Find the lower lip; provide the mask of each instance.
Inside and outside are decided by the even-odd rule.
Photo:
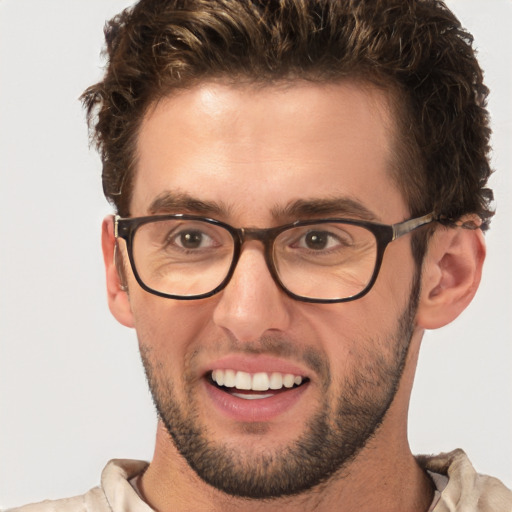
[[[309,384],[307,382],[298,387],[285,391],[277,393],[271,397],[259,399],[245,399],[237,397],[220,389],[213,385],[208,380],[204,380],[207,392],[213,403],[218,409],[227,416],[237,421],[244,422],[264,422],[269,421],[290,410],[299,400],[307,389]]]

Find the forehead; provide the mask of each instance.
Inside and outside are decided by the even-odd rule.
[[[218,216],[252,217],[246,221],[267,223],[272,212],[283,211],[293,202],[345,198],[372,210],[380,218],[392,213],[391,203],[404,204],[391,178],[390,169],[393,163],[394,125],[388,99],[384,92],[374,87],[351,82],[325,85],[298,82],[293,84],[235,86],[215,83],[207,83],[172,95],[154,104],[143,119],[137,143],[137,164],[131,209],[132,216],[155,213],[152,208],[161,197],[182,195],[218,205]]]

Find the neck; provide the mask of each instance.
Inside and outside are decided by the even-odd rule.
[[[163,425],[159,423],[154,457],[140,484],[142,493],[149,506],[160,512],[181,512],[202,510],[232,512],[241,510],[252,512],[325,511],[370,511],[389,512],[399,510],[427,511],[433,499],[433,485],[430,479],[419,466],[411,453],[407,439],[407,416],[409,399],[421,336],[415,336],[412,341],[404,374],[397,394],[382,424],[374,436],[345,470],[333,476],[326,482],[300,495],[269,500],[256,500],[232,497],[212,487],[201,480],[178,452]]]

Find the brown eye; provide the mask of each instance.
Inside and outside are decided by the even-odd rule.
[[[205,235],[199,231],[191,231],[187,232],[179,233],[179,243],[183,248],[190,249],[194,249],[202,247]]]
[[[304,239],[304,244],[310,249],[317,250],[321,250],[326,248],[329,242],[329,238],[330,236],[328,232],[322,231],[312,231],[307,233]]]

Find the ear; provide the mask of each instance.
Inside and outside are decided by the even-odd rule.
[[[116,246],[117,242],[114,233],[114,220],[112,216],[107,216],[102,223],[102,246],[106,275],[108,302],[110,310],[114,317],[123,325],[129,327],[134,327],[134,322],[126,286],[122,281],[117,266],[123,264],[121,260],[122,256],[118,246],[116,255]],[[118,259],[117,265],[115,259]]]
[[[417,325],[426,329],[436,329],[449,323],[459,316],[472,300],[479,286],[486,251],[484,238],[481,229],[466,229],[462,227],[446,228],[441,226],[436,231],[429,242],[422,269],[422,285],[417,314]]]

